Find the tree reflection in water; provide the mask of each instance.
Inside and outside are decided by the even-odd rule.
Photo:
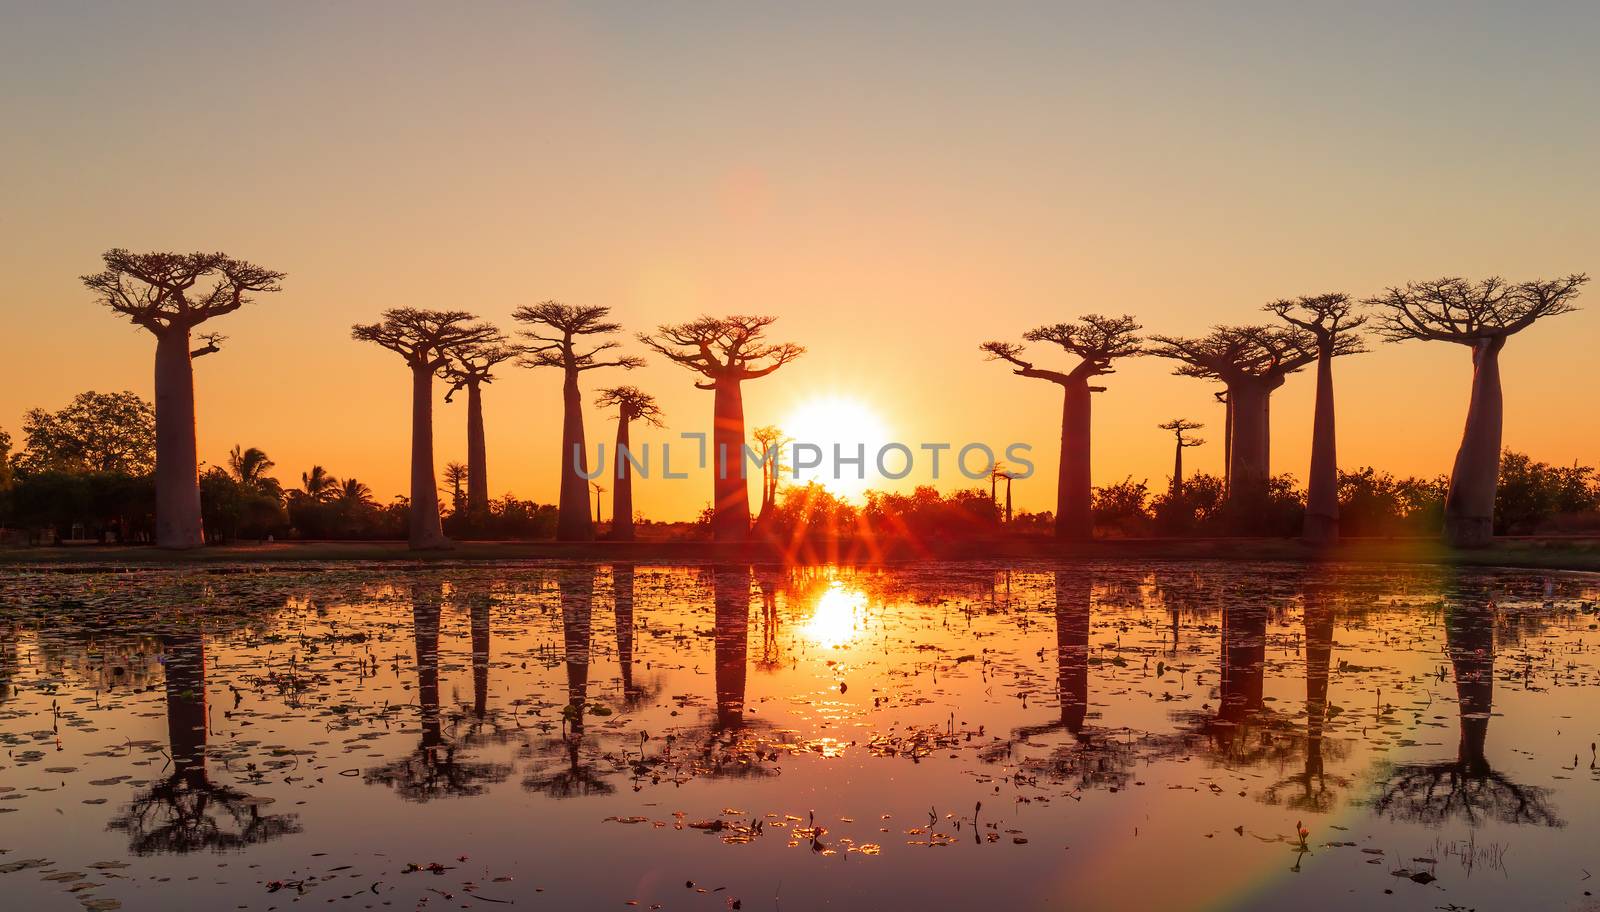
[[[590,704],[588,692],[592,647],[592,613],[595,569],[588,567],[558,571],[558,587],[563,630],[563,660],[566,671],[568,702],[562,710],[562,733],[540,745],[528,744],[524,751],[534,762],[521,782],[525,789],[558,798],[565,798],[612,793],[616,788],[605,779],[614,770],[601,770],[594,756],[596,749],[585,735],[587,714],[610,715],[611,709]]]
[[[1324,742],[1324,734],[1329,715],[1329,682],[1337,600],[1329,583],[1319,580],[1309,580],[1306,584],[1303,599],[1306,729],[1303,744],[1304,765],[1300,772],[1282,779],[1266,789],[1261,799],[1268,804],[1284,803],[1289,808],[1310,813],[1325,813],[1334,809],[1337,801],[1337,790],[1349,786],[1349,778],[1327,773],[1324,752],[1343,754]]]
[[[232,787],[213,782],[207,770],[208,721],[206,695],[206,670],[203,635],[196,631],[163,635],[166,704],[172,772],[135,798],[107,827],[128,834],[130,851],[137,855],[184,854],[205,850],[219,852],[236,850],[301,831],[295,814],[262,814],[263,801]]]
[[[1011,755],[1017,744],[1061,729],[1073,736],[1073,740],[1054,748],[1046,758],[1025,760],[1020,768],[1023,776],[1046,776],[1053,780],[1073,783],[1078,790],[1097,787],[1124,788],[1131,779],[1137,751],[1125,732],[1086,727],[1089,687],[1089,639],[1094,591],[1093,575],[1082,571],[1056,571],[1054,577],[1055,661],[1059,720],[1017,729],[1011,738],[986,749],[982,755],[990,763]]]
[[[443,596],[438,586],[418,582],[410,586],[418,683],[417,697],[420,720],[420,743],[414,751],[385,765],[367,770],[363,779],[369,784],[382,784],[394,789],[403,799],[420,802],[446,797],[464,797],[482,794],[490,784],[502,781],[510,775],[510,766],[464,759],[458,753],[458,744],[444,736],[440,707],[439,668],[439,641]]]
[[[1473,826],[1489,821],[1550,827],[1566,826],[1550,802],[1550,789],[1520,784],[1492,767],[1486,755],[1486,738],[1493,705],[1496,605],[1485,592],[1457,590],[1445,605],[1446,650],[1456,682],[1460,735],[1455,759],[1392,766],[1381,778],[1371,803],[1375,812],[1395,819],[1439,825],[1458,817]]]

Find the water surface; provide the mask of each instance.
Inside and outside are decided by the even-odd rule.
[[[926,564],[883,570],[527,564],[418,568],[385,564],[86,572],[68,568],[0,572],[0,895],[15,909],[491,908],[840,909],[1588,909],[1600,862],[1597,577],[1508,571],[1224,564]]]

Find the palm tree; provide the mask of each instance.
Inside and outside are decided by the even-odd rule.
[[[318,503],[326,503],[336,495],[338,488],[339,482],[320,465],[314,465],[309,472],[302,472],[302,488],[304,496],[311,501]]]
[[[353,477],[348,477],[340,483],[334,501],[343,508],[367,507],[374,506],[375,502],[370,487],[364,483]]]
[[[236,444],[228,456],[229,468],[236,481],[243,485],[257,486],[266,478],[265,473],[276,465],[261,449],[253,447],[244,450]]]

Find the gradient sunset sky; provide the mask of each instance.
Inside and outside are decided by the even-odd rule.
[[[200,458],[218,464],[235,443],[266,449],[289,486],[314,462],[369,483],[384,501],[406,487],[410,385],[396,355],[349,340],[349,326],[394,306],[471,310],[510,329],[513,308],[547,299],[611,307],[630,332],[707,313],[775,313],[777,339],[807,346],[803,359],[745,388],[748,424],[779,423],[819,397],[857,401],[880,416],[895,440],[1033,444],[1039,475],[1015,488],[1021,509],[1053,506],[1060,392],[982,359],[977,343],[1090,312],[1135,314],[1151,332],[1197,335],[1214,323],[1261,322],[1267,300],[1337,290],[1364,297],[1412,279],[1499,274],[1515,281],[1599,270],[1600,6],[1588,3],[1112,4],[203,4],[5,3],[0,14],[1,302],[5,315],[0,425],[17,437],[28,407],[58,408],[83,389],[152,391],[153,339],[95,304],[78,281],[108,248],[221,250],[288,273],[283,292],[208,326],[231,337],[221,353],[196,361]],[[1374,343],[1374,351],[1337,364],[1340,464],[1431,475],[1449,471],[1467,403],[1470,357],[1458,345]],[[1600,291],[1591,289],[1581,312],[1542,323],[1510,341],[1503,356],[1506,445],[1549,461],[1600,463],[1595,402]],[[1185,453],[1192,470],[1221,472],[1221,412],[1209,383],[1171,376],[1171,361],[1127,360],[1095,400],[1094,480],[1166,479],[1172,439],[1155,425],[1178,415],[1206,422],[1208,445]],[[554,502],[561,393],[556,372],[507,367],[485,395],[491,492]],[[600,386],[632,382],[658,394],[670,426],[634,436],[657,443],[710,425],[711,396],[659,356],[641,371],[586,373],[586,400]],[[1302,372],[1274,396],[1273,471],[1306,475],[1313,382]],[[710,482],[641,481],[635,502],[651,518],[689,518],[709,500]],[[465,457],[461,404],[436,407],[438,464]],[[613,435],[612,415],[589,409],[590,442]]]

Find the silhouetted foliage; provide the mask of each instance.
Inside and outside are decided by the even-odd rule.
[[[153,471],[155,463],[155,411],[149,402],[132,392],[106,393],[88,391],[77,395],[69,405],[53,413],[37,408],[28,411],[23,422],[24,451],[16,458],[16,469],[26,472],[112,473],[141,476]]]

